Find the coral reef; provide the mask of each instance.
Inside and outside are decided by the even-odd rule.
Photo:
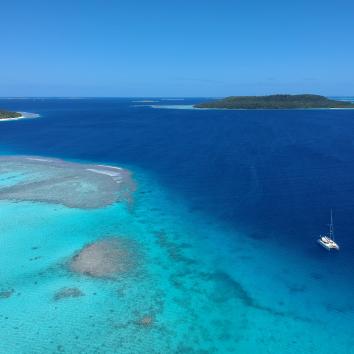
[[[61,300],[65,298],[73,298],[80,297],[85,295],[80,289],[76,288],[62,288],[55,293],[54,298],[55,301]]]
[[[67,162],[62,160],[49,158],[16,156],[5,156],[0,158],[0,183],[2,174],[14,174],[20,177],[19,180],[13,179],[16,183],[10,184],[0,185],[0,200],[29,201],[34,201],[61,204],[73,208],[78,208],[87,209],[104,207],[118,201],[129,201],[130,203],[135,186],[131,178],[130,172],[121,168],[110,166]]]
[[[134,269],[137,263],[137,246],[134,241],[117,237],[107,237],[85,246],[73,256],[69,263],[69,268],[72,272],[96,278],[109,278],[113,279]]]

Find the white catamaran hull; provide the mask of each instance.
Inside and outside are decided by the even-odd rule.
[[[334,250],[335,250],[339,251],[339,247],[337,243],[336,243],[332,240],[323,240],[323,238],[320,238],[318,241],[319,244],[323,247],[329,251]]]
[[[339,246],[334,240],[334,230],[333,219],[332,210],[331,208],[330,219],[329,232],[329,236],[319,236],[321,237],[317,240],[320,245],[329,251],[334,250],[340,251],[339,250]]]

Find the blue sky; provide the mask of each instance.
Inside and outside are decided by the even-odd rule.
[[[243,0],[135,1],[103,0],[19,1],[1,1],[0,42],[0,96],[214,96],[309,92],[328,95],[354,95],[354,2],[347,0],[307,0],[287,1]]]

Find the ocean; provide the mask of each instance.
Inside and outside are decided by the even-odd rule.
[[[130,170],[136,185],[132,203],[117,203],[101,208],[89,209],[71,208],[64,205],[41,202],[0,200],[0,336],[0,353],[165,353],[354,353],[354,123],[354,110],[195,110],[187,107],[206,98],[167,99],[153,98],[146,102],[139,98],[29,98],[25,99],[0,99],[0,108],[40,114],[39,118],[0,122],[0,154],[8,156],[27,155],[61,159],[78,163],[108,164]],[[83,246],[107,236],[124,238],[137,244],[138,264],[134,273],[114,279],[99,279],[73,274],[64,265]],[[336,239],[341,248],[339,252],[327,252],[316,243],[318,236],[327,232],[331,208],[333,209]],[[60,288],[80,288],[84,296],[56,299],[55,295]],[[5,187],[13,177],[16,183],[24,178],[17,170],[0,176],[0,187]]]

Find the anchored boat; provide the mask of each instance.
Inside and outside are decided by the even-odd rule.
[[[329,228],[329,236],[324,235],[322,236],[317,240],[320,245],[329,251],[334,250],[340,251],[339,250],[339,245],[335,242],[334,237],[334,231],[332,209],[331,210],[331,218]]]

